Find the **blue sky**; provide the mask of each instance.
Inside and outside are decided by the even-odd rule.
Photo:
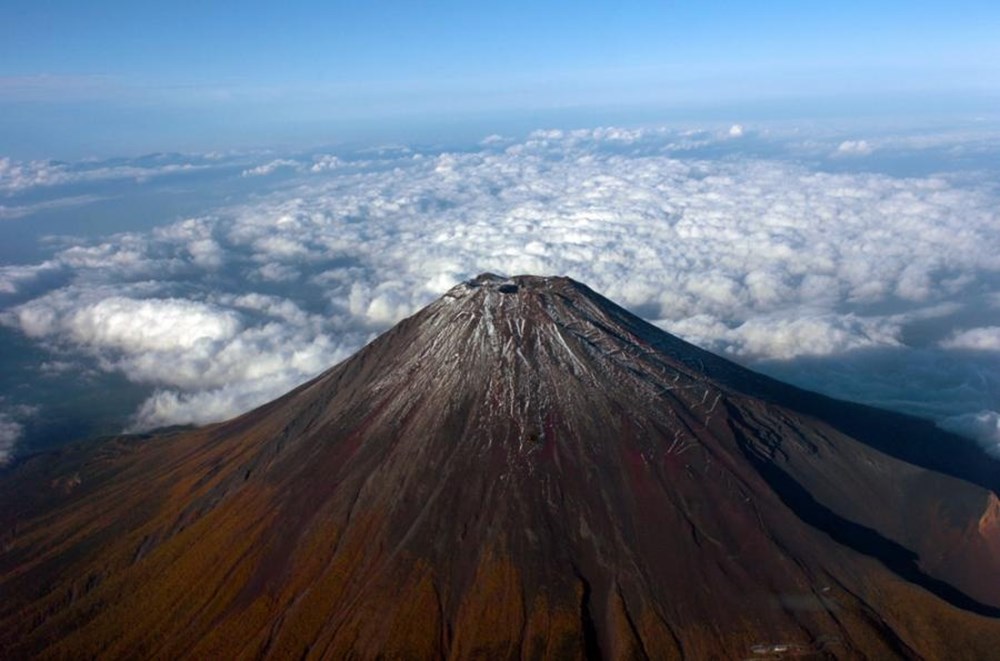
[[[775,115],[913,110],[981,114],[995,107],[1000,89],[1000,8],[988,2],[769,2],[501,3],[431,2],[236,3],[54,2],[13,0],[0,6],[0,153],[18,157],[70,157],[132,153],[153,149],[193,149],[394,139],[453,139],[449,134],[498,128],[686,119],[707,111]]]

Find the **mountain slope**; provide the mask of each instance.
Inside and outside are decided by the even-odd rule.
[[[1000,645],[1000,505],[995,496],[996,464],[925,423],[813,395],[766,379],[664,333],[570,279],[483,276],[454,289],[344,362],[287,395],[235,420],[194,431],[141,439],[117,439],[29,460],[0,480],[3,551],[0,562],[0,656],[214,657],[439,658],[730,658],[824,654],[842,657],[982,658]]]

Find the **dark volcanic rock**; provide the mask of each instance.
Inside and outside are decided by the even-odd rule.
[[[920,421],[823,398],[764,378],[666,334],[570,279],[483,276],[454,289],[344,362],[278,400],[224,424],[137,441],[119,439],[27,460],[0,480],[0,657],[432,658],[775,658],[784,656],[982,658],[1000,649],[1000,501],[996,499],[997,465],[972,448]]]

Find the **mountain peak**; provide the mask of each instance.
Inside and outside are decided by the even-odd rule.
[[[907,462],[909,449],[945,440],[928,425],[785,387],[673,337],[569,278],[484,274],[456,287],[343,362],[272,403],[223,424],[142,440],[119,439],[26,463],[1,483],[0,522],[8,522],[0,566],[0,656],[82,654],[125,656],[396,658],[741,658],[765,655],[983,657],[1000,647],[1000,528],[992,526],[997,500],[984,485],[992,477],[954,462],[942,473],[931,455]],[[53,489],[73,478],[72,496]]]
[[[645,346],[657,335],[656,341],[664,346],[673,344],[675,349],[690,348],[692,355],[705,353],[656,329],[583,285],[567,277],[544,277],[525,275],[507,277],[484,273],[451,289],[440,298],[408,321],[408,325],[418,327],[422,336],[442,334],[451,337],[457,344],[448,346],[460,353],[491,351],[506,356],[527,344],[544,345],[550,349],[535,356],[563,354],[562,367],[573,373],[584,357],[597,358],[601,353],[616,352],[632,347],[627,353],[636,353],[635,348]],[[560,350],[552,351],[553,342]]]
[[[586,288],[570,278],[563,276],[544,276],[522,275],[507,277],[487,272],[459,284],[452,288],[444,295],[444,299],[464,299],[478,296],[486,302],[495,303],[503,300],[492,296],[492,294],[500,294],[508,296],[523,295],[544,297],[559,294],[566,296],[579,296]]]
[[[676,449],[697,442],[677,416],[687,416],[703,425],[711,424],[725,390],[702,373],[704,352],[658,330],[570,278],[483,274],[450,290],[444,296],[371,346],[394,357],[376,397],[386,399],[388,408],[408,407],[414,398],[434,398],[434,410],[447,411],[460,400],[468,403],[462,414],[484,432],[474,437],[490,446],[499,441],[523,453],[525,435],[546,439],[544,418],[573,438],[588,436],[576,426],[608,424],[594,420],[595,414],[655,420],[655,426],[672,430]]]

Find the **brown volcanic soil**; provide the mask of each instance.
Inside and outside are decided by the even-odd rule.
[[[27,459],[0,480],[0,658],[377,658],[449,659],[680,658],[986,658],[1000,649],[1000,513],[997,465],[976,450],[921,421],[827,399],[761,377],[666,334],[570,279],[485,276],[464,284],[386,333],[350,359],[276,401],[224,424],[164,436],[115,439]]]

